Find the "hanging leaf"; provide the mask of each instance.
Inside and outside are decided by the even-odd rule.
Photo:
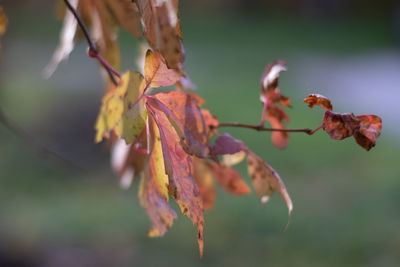
[[[232,168],[223,164],[219,165],[213,162],[207,162],[211,169],[215,178],[224,190],[233,195],[242,195],[251,193],[251,189],[238,173]]]
[[[357,116],[357,118],[360,122],[360,126],[359,130],[354,133],[354,137],[357,143],[362,147],[368,151],[373,147],[375,146],[376,140],[380,135],[380,133],[382,129],[382,119],[379,117],[375,115],[359,115],[361,116]]]
[[[304,102],[307,103],[310,108],[312,108],[316,105],[320,106],[322,108],[327,111],[328,110],[332,111],[332,105],[330,100],[324,96],[319,94],[312,94],[310,95],[304,99]]]
[[[284,110],[274,105],[269,105],[268,110],[267,108],[268,114],[267,112],[266,118],[271,125],[272,128],[282,129],[286,129],[285,124],[289,122],[289,117]],[[274,145],[278,148],[283,149],[287,147],[289,140],[288,138],[289,136],[288,132],[274,131],[271,134],[271,140]]]
[[[163,154],[159,130],[154,124],[153,120],[149,120],[150,128],[150,132],[152,143],[151,153],[149,158],[149,162],[141,181],[139,189],[139,197],[140,203],[145,209],[152,222],[152,226],[148,232],[149,237],[154,237],[163,236],[173,224],[173,220],[177,218],[175,211],[168,205],[168,177],[165,172]]]
[[[109,90],[103,98],[101,107],[95,127],[97,132],[95,140],[96,142],[100,142],[103,138],[109,138],[112,130],[120,137],[124,139],[128,143],[133,142],[140,134],[144,128],[147,115],[147,112],[145,108],[145,98],[142,97],[145,82],[143,76],[137,72],[129,71],[122,75],[120,83],[115,89]]]
[[[292,201],[283,182],[277,172],[270,166],[266,163],[259,157],[251,151],[248,151],[248,172],[252,179],[253,186],[262,204],[267,203],[274,192],[278,191],[280,195],[285,202],[287,206],[289,211],[289,215],[291,214],[293,207]]]
[[[153,96],[147,97],[147,102],[167,115],[168,119],[180,137],[180,142],[183,148],[188,154],[197,156],[201,158],[205,158],[209,155],[208,140],[208,128],[205,123],[204,119],[195,99],[189,94],[173,91],[166,93],[159,93]]]
[[[198,233],[197,237],[200,253],[201,256],[203,253],[203,229],[204,225],[203,202],[197,185],[192,176],[192,162],[190,157],[186,152],[182,150],[180,143],[181,139],[175,130],[171,126],[168,115],[159,109],[153,106],[159,104],[156,102],[148,101],[153,98],[148,97],[147,108],[156,122],[159,129],[165,168],[167,174],[169,179],[169,183],[168,187],[170,196],[174,198],[181,210],[182,214],[190,218],[193,223],[198,227]]]
[[[329,134],[332,139],[341,140],[353,135],[353,134],[359,130],[360,126],[360,120],[352,113],[335,113],[328,110],[325,114],[323,120],[322,128]]]
[[[197,158],[192,156],[194,171],[193,175],[196,183],[199,189],[200,194],[203,202],[203,206],[205,210],[211,209],[214,204],[216,196],[216,190],[212,171],[206,161],[207,160]]]
[[[144,35],[151,48],[155,51],[161,53],[165,59],[168,68],[177,70],[177,71],[182,72],[181,62],[183,62],[181,44],[182,35],[178,13],[178,0],[136,0],[140,12]]]
[[[225,133],[222,135],[218,136],[213,147],[211,149],[211,154],[215,155],[234,154],[246,149],[246,148],[245,144],[241,141],[233,138],[229,133]]]

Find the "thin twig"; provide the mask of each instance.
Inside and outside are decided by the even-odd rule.
[[[8,116],[4,110],[0,106],[0,123],[1,123],[18,137],[24,141],[40,155],[43,157],[50,157],[56,160],[71,169],[82,171],[83,169],[61,155],[56,152],[51,150],[43,145],[34,140],[34,138],[28,134],[25,130],[20,127]]]
[[[224,123],[219,123],[218,127],[232,127],[247,128],[252,129],[258,131],[270,131],[289,132],[303,132],[309,134],[309,135],[313,133],[313,130],[309,128],[291,129],[271,128],[266,127],[259,125],[246,124],[242,123],[234,122],[222,122]]]
[[[73,7],[69,1],[70,0],[64,0],[65,3],[67,7],[72,13],[76,19],[87,41],[89,47],[88,51],[88,55],[95,58],[100,62],[107,72],[112,82],[113,82],[117,87],[118,83],[113,74],[113,72],[116,76],[120,77],[121,76],[118,71],[112,68],[110,64],[103,58],[101,56],[99,53],[95,44],[92,40],[90,36],[89,32],[82,19],[75,8]]]

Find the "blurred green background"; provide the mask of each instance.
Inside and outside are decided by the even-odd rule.
[[[271,60],[279,58],[287,60],[289,70],[281,75],[280,84],[283,94],[292,97],[293,110],[289,110],[291,128],[319,126],[323,113],[320,109],[310,110],[301,100],[310,93],[320,93],[332,99],[335,111],[380,115],[383,119],[383,132],[375,148],[368,152],[359,147],[352,138],[339,142],[320,131],[312,137],[301,134],[291,134],[289,147],[282,151],[271,146],[269,134],[243,129],[225,129],[237,138],[241,139],[280,173],[294,202],[294,211],[288,232],[282,233],[287,220],[287,209],[277,194],[262,208],[255,195],[233,197],[219,190],[215,207],[206,213],[204,259],[199,259],[195,228],[188,219],[181,216],[164,238],[150,239],[145,235],[150,223],[137,198],[137,180],[128,191],[120,189],[116,178],[110,169],[107,147],[93,144],[95,121],[104,89],[97,64],[85,54],[86,44],[77,45],[68,62],[63,62],[49,80],[42,79],[42,71],[57,45],[61,22],[55,19],[54,1],[24,1],[0,1],[9,17],[9,27],[3,39],[0,57],[0,106],[21,126],[39,142],[69,159],[81,169],[71,168],[51,159],[44,158],[6,128],[0,124],[0,266],[400,266],[400,210],[399,126],[398,122],[400,93],[400,7],[396,1],[315,1],[256,1],[234,0],[180,1],[186,58],[185,69],[198,88],[197,92],[207,100],[206,106],[222,121],[258,122],[260,118],[259,85],[261,73]],[[121,31],[124,68],[135,68],[138,40]],[[237,169],[250,182],[243,164]]]

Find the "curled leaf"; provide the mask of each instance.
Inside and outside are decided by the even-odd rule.
[[[328,133],[332,139],[341,140],[351,136],[360,129],[360,120],[352,113],[338,113],[332,112],[328,110],[325,113],[323,120],[322,128]]]
[[[362,147],[368,151],[373,147],[375,146],[376,140],[380,135],[380,133],[382,129],[382,119],[379,117],[375,115],[361,115],[356,117],[360,120],[360,126],[359,130],[354,133],[354,137],[357,143]]]
[[[213,147],[211,149],[211,154],[215,155],[234,154],[246,149],[246,148],[245,144],[241,141],[233,138],[229,133],[225,133],[222,135],[218,136]]]
[[[108,91],[104,97],[103,96],[102,104],[95,127],[97,132],[95,140],[96,142],[100,142],[103,138],[109,138],[112,130],[120,137],[124,139],[128,143],[133,142],[140,134],[144,128],[147,115],[144,98],[142,97],[144,86],[144,79],[141,73],[129,71],[122,75],[121,80],[118,86]]]
[[[251,151],[248,151],[248,172],[252,179],[253,186],[262,204],[267,203],[274,191],[278,191],[280,195],[285,202],[287,206],[289,211],[289,215],[291,214],[293,207],[292,201],[283,182],[277,172],[270,166],[266,163],[259,157]]]
[[[175,70],[169,69],[164,62],[162,57],[160,54],[152,52],[151,50],[147,50],[145,61],[145,80],[149,87],[153,87],[168,86],[175,84],[180,79],[180,75],[177,74]]]
[[[324,109],[324,110],[328,110],[332,111],[332,105],[330,100],[326,97],[322,95],[318,94],[312,94],[310,95],[304,99],[304,102],[307,103],[310,108],[315,107],[313,106],[317,105]]]

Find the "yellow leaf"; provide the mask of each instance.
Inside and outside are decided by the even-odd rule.
[[[112,130],[120,137],[124,139],[128,143],[133,142],[140,134],[144,128],[147,115],[147,112],[145,108],[144,98],[142,98],[145,81],[142,75],[138,72],[128,71],[122,75],[119,85],[114,89],[107,92],[102,101],[102,105],[98,116],[95,128],[97,130],[95,141],[99,142],[104,138],[109,138]]]

